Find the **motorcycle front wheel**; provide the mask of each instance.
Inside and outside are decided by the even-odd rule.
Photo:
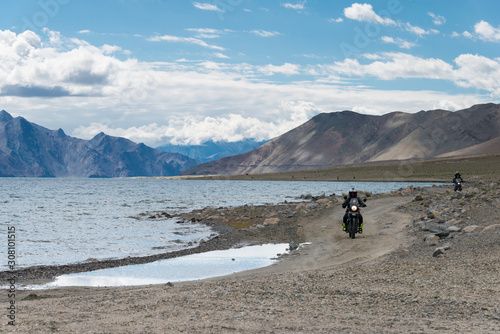
[[[352,239],[356,238],[355,237],[355,235],[358,229],[358,224],[357,219],[352,219],[349,225],[349,237]]]

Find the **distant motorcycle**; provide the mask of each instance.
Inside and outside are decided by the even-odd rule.
[[[348,211],[348,215],[346,227],[348,233],[350,238],[353,239],[355,238],[355,234],[359,232],[360,222],[360,204],[357,198],[352,198],[349,204]]]
[[[462,179],[458,178],[454,179],[454,189],[455,193],[457,191],[462,191],[462,181],[463,183]]]

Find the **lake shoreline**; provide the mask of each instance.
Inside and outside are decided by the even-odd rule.
[[[261,243],[288,243],[292,241],[298,243],[306,241],[298,236],[297,230],[299,218],[310,211],[320,210],[324,206],[341,205],[342,197],[338,195],[325,195],[318,194],[314,196],[308,195],[301,199],[297,197],[295,201],[263,205],[244,205],[232,207],[207,207],[177,214],[173,217],[165,212],[159,212],[148,214],[149,218],[145,217],[146,221],[161,223],[163,219],[170,219],[175,218],[180,226],[188,226],[194,223],[210,227],[216,235],[212,238],[202,239],[194,242],[195,246],[174,251],[143,256],[130,256],[118,258],[94,259],[90,253],[88,261],[64,264],[35,265],[10,271],[0,271],[0,279],[5,280],[9,277],[15,276],[19,284],[41,284],[51,282],[58,276],[66,274],[87,272],[101,269],[148,263],[159,260],[173,258],[216,250],[224,250],[236,247]],[[376,194],[376,198],[385,194]],[[311,203],[311,209],[306,208]]]

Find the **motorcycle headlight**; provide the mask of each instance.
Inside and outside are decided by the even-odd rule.
[[[353,205],[351,208],[352,211],[357,211],[357,209],[358,209],[356,205]]]

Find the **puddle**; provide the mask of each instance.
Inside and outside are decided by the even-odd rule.
[[[214,251],[170,259],[161,260],[150,263],[98,270],[90,272],[62,275],[57,277],[54,282],[41,285],[18,286],[18,288],[31,290],[46,289],[75,286],[84,287],[127,286],[157,284],[165,284],[169,282],[188,281],[203,279],[228,275],[234,273],[264,267],[272,264],[277,261],[278,254],[285,254],[289,245],[285,244],[270,244],[254,246],[248,246],[240,248],[221,251]]]

